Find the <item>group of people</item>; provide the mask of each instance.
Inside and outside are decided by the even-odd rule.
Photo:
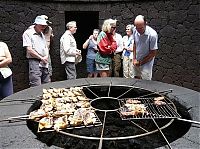
[[[93,32],[93,35],[90,36],[83,45],[83,49],[88,49],[86,63],[87,65],[88,77],[97,77],[98,73],[102,77],[111,77],[109,76],[119,77],[121,68],[122,66],[123,78],[132,78],[150,80],[152,79],[152,72],[154,60],[157,53],[158,45],[157,46],[158,37],[157,32],[149,26],[147,24],[146,20],[143,15],[138,15],[135,19],[133,24],[128,24],[126,27],[126,35],[122,37],[116,30],[117,20],[109,19],[105,20],[103,23],[101,32],[98,35],[98,31],[96,28]]]
[[[149,26],[148,26],[144,16],[138,15],[135,19],[133,24],[126,25],[126,34],[123,38],[119,33],[116,32],[117,20],[112,19],[108,19],[103,22],[101,31],[98,29],[94,29],[92,35],[87,39],[83,45],[83,49],[87,49],[86,61],[88,77],[108,77],[112,76],[119,77],[121,68],[123,68],[123,77],[128,78],[133,78],[151,80],[152,76],[152,69],[154,61],[158,48],[157,43],[158,37],[156,31]],[[26,55],[29,65],[29,82],[31,87],[40,85],[51,81],[52,69],[49,51],[50,51],[50,44],[53,36],[53,29],[50,27],[51,23],[46,15],[36,16],[33,25],[29,26],[23,34],[23,46],[26,50]],[[76,64],[82,61],[81,50],[77,49],[77,44],[74,35],[77,30],[77,25],[75,21],[71,21],[66,24],[66,30],[60,39],[60,54],[61,64],[64,64],[67,79],[76,79]],[[13,61],[7,45],[3,42],[0,42],[0,99],[1,99],[13,93],[12,76],[12,72],[8,65]]]

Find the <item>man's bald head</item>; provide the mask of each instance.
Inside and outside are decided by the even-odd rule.
[[[144,17],[145,16],[139,15],[137,16],[136,17],[134,21],[134,24],[136,28],[137,31],[141,34],[143,34],[145,31],[146,25],[146,21]]]
[[[137,24],[146,23],[144,16],[140,15],[136,16],[136,17],[134,21],[134,24]]]

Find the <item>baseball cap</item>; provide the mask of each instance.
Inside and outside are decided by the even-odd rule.
[[[44,17],[40,16],[37,16],[35,19],[34,24],[47,25],[48,25],[47,22],[47,21]]]

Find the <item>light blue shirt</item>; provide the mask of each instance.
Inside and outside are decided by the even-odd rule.
[[[93,40],[90,39],[89,42],[87,49],[87,56],[86,57],[90,59],[95,59],[96,57],[96,52],[98,52],[94,49],[97,48],[97,43],[94,43]]]
[[[158,36],[156,31],[150,27],[148,26],[147,25],[145,31],[143,35],[141,35],[137,32],[136,28],[133,29],[133,33],[134,41],[136,45],[136,58],[137,60],[141,60],[146,56],[148,55],[150,50],[157,50],[158,48],[157,42],[158,40]],[[154,61],[154,57],[152,60],[146,63],[141,66],[142,71],[144,71],[150,74],[152,74],[152,70]]]

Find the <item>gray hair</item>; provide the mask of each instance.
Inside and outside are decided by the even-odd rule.
[[[130,29],[133,34],[134,25],[133,24],[129,24],[125,27],[127,28],[131,28]]]
[[[99,32],[99,29],[94,29],[93,32],[95,31]]]
[[[67,29],[69,29],[74,26],[76,26],[76,21],[71,21],[66,24]]]

